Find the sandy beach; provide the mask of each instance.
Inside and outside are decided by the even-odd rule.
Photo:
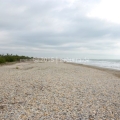
[[[120,120],[120,73],[119,71],[100,69],[101,68],[90,67],[82,65],[62,63],[57,63],[46,62],[40,63],[25,62],[9,65],[0,66],[0,120]]]

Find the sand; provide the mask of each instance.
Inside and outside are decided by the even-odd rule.
[[[119,78],[120,73],[119,71],[99,69],[97,68],[80,65],[61,63],[55,64],[57,63],[44,62],[46,63],[37,63],[27,62],[25,63],[19,63],[11,65],[0,66],[0,120],[120,120],[120,76]]]

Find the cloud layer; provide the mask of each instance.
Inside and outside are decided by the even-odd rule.
[[[79,57],[100,58],[119,58],[120,50],[120,41],[119,43],[120,35],[119,33],[120,29],[120,24],[117,22],[108,21],[106,18],[102,19],[96,16],[92,16],[93,14],[93,8],[96,9],[96,6],[101,5],[102,0],[91,0],[90,2],[81,0],[63,0],[59,1],[53,0],[24,0],[20,1],[12,0],[5,0],[7,1],[0,0],[0,40],[0,53],[6,53],[21,54],[40,57],[69,57],[76,57],[81,58]],[[117,12],[115,13],[120,15]]]

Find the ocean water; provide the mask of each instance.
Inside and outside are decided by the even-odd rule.
[[[108,68],[118,70],[120,70],[120,60],[116,60],[110,59],[112,60],[108,59],[69,59],[65,61],[68,61],[66,62],[78,63],[87,65],[96,66],[104,68]]]

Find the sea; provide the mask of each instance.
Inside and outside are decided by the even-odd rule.
[[[87,65],[100,67],[103,68],[107,68],[116,70],[120,70],[120,60],[110,59],[88,59],[84,58],[86,59],[65,59],[66,62],[76,63],[81,64]]]

